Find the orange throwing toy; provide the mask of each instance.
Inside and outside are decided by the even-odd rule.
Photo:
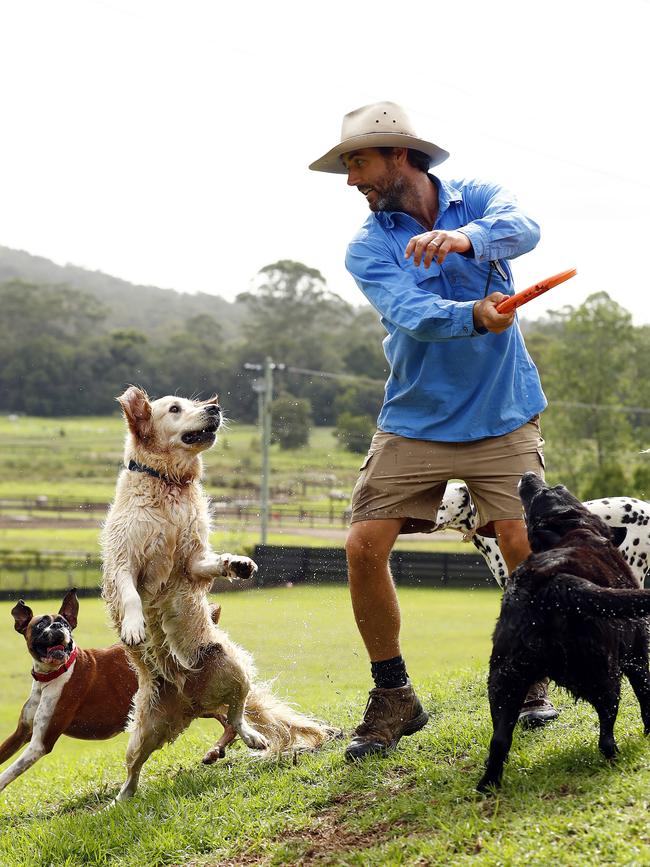
[[[509,313],[522,305],[544,293],[555,286],[567,280],[576,275],[578,269],[572,268],[559,273],[553,276],[541,281],[519,292],[500,302],[496,308],[497,312],[502,314]]]

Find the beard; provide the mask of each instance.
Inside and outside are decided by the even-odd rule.
[[[370,209],[374,212],[381,211],[400,211],[404,210],[404,203],[407,186],[404,176],[396,174],[388,178],[382,190],[375,188],[376,198],[374,204],[369,204]]]
[[[369,209],[374,212],[385,211],[405,211],[409,193],[409,187],[406,178],[397,170],[390,157],[384,156],[386,172],[379,183],[372,185],[375,195],[374,203],[368,202]],[[363,192],[363,187],[358,188]]]

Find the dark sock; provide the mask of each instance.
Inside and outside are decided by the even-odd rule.
[[[404,686],[407,682],[408,676],[402,656],[398,656],[393,658],[376,662],[371,662],[371,673],[376,687],[383,688],[396,688]]]

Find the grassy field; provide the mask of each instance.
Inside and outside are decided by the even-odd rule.
[[[650,863],[649,799],[650,753],[629,688],[625,688],[617,733],[622,756],[611,766],[598,755],[596,717],[591,707],[573,704],[561,691],[554,694],[563,714],[546,731],[517,732],[501,795],[484,797],[475,793],[491,730],[485,695],[485,667],[500,596],[494,591],[400,590],[403,614],[403,645],[411,676],[432,716],[426,730],[404,741],[392,756],[350,767],[342,761],[342,743],[334,742],[312,755],[270,761],[258,760],[237,744],[222,763],[206,768],[198,760],[215,734],[215,725],[203,720],[148,762],[137,797],[128,804],[105,809],[121,783],[125,735],[100,745],[63,739],[51,755],[0,794],[0,861],[1,867],[103,865],[295,865],[573,865]],[[345,587],[302,587],[231,594],[224,599],[223,624],[233,637],[255,653],[262,678],[277,676],[275,690],[303,708],[349,729],[359,720],[368,686],[368,666],[354,626]],[[29,688],[29,661],[11,624],[8,604],[0,604],[0,652],[2,656],[0,726],[8,734]],[[111,641],[100,602],[83,599],[77,638],[85,646]],[[56,603],[38,602],[35,611],[50,611]]]
[[[79,497],[94,501],[111,500],[116,474],[122,460],[125,425],[118,414],[110,417],[92,417],[47,419],[21,416],[15,420],[0,415],[0,465],[4,469],[0,478],[0,498],[43,495],[51,497]],[[277,445],[272,447],[272,485],[281,486],[301,494],[306,488],[307,498],[319,499],[327,495],[327,488],[351,490],[362,457],[340,449],[331,428],[313,428],[309,446],[300,449],[281,451]],[[207,488],[215,495],[259,484],[261,457],[259,434],[255,426],[229,423],[229,427],[220,435],[217,445],[204,456]]]
[[[116,416],[48,419],[0,416],[0,499],[16,500],[23,498],[35,504],[37,498],[84,503],[108,503],[113,495],[116,476],[122,462],[124,424],[116,412]],[[331,428],[313,429],[309,446],[285,452],[273,445],[271,459],[272,513],[282,521],[271,519],[267,541],[274,546],[342,547],[347,527],[341,517],[347,501],[327,499],[330,489],[350,496],[362,457],[341,450]],[[0,510],[0,551],[64,552],[76,555],[74,560],[98,556],[99,523],[104,512],[61,512],[15,507],[13,511]],[[204,455],[206,490],[216,499],[255,501],[260,471],[260,445],[257,427],[233,424],[222,435],[214,448]],[[53,569],[11,570],[1,567],[4,560],[0,555],[0,591],[27,587],[96,586],[99,576],[86,570],[67,574]],[[261,537],[255,514],[243,522],[231,516],[216,516],[212,542],[215,548],[251,554]],[[450,537],[405,537],[397,542],[397,549],[469,552],[458,533]],[[333,523],[288,518],[286,512],[315,511],[329,515],[332,508]]]

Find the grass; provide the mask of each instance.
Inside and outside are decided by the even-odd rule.
[[[43,495],[55,498],[75,497],[91,501],[109,501],[113,496],[115,477],[123,457],[124,425],[120,415],[107,417],[53,418],[20,417],[16,419],[0,416],[0,464],[3,470],[0,480],[0,497],[13,498]],[[271,484],[300,493],[299,499],[322,501],[328,490],[340,488],[351,491],[362,458],[340,448],[331,428],[313,428],[308,447],[284,451],[273,445]],[[258,431],[255,426],[230,423],[229,428],[221,434],[216,447],[204,456],[207,488],[216,497],[259,485],[261,451]]]
[[[563,709],[560,719],[545,731],[517,732],[501,795],[484,797],[475,793],[491,730],[485,699],[485,667],[499,596],[493,591],[401,589],[404,651],[411,675],[433,719],[422,733],[404,740],[392,756],[351,767],[342,762],[342,745],[334,742],[313,755],[269,761],[258,761],[237,745],[219,765],[205,768],[198,762],[216,727],[203,720],[148,762],[136,800],[104,811],[122,779],[124,736],[99,745],[62,740],[51,755],[0,794],[0,864],[69,867],[80,865],[226,865],[233,864],[424,865],[537,865],[646,864],[650,862],[649,802],[650,756],[630,690],[625,688],[617,732],[622,755],[612,767],[596,751],[596,715],[588,705],[574,706],[561,691],[554,696]],[[277,675],[276,690],[303,707],[349,729],[361,716],[369,670],[353,621],[345,587],[303,587],[230,594],[224,601],[223,624],[233,637],[255,653],[262,677]],[[28,660],[8,619],[9,605],[0,605],[0,621],[8,625],[0,635],[2,659],[0,725],[8,731],[29,688]],[[86,646],[111,640],[99,601],[83,600],[77,639]],[[34,610],[49,611],[53,605],[39,602]]]
[[[47,526],[0,527],[0,549],[39,550],[96,554],[99,550],[99,527],[69,527],[64,524],[58,524]],[[290,527],[280,530],[271,528],[268,535],[268,544],[274,545],[297,546],[341,547],[348,529],[338,526],[333,532],[321,535],[311,532],[309,528],[301,529]],[[258,529],[250,528],[246,529],[237,524],[231,524],[227,528],[215,530],[211,535],[211,541],[215,548],[224,550],[233,545],[250,550],[259,542],[260,534]],[[458,541],[448,540],[440,541],[434,536],[427,538],[406,538],[398,540],[397,548],[404,547],[410,550],[459,551],[473,554],[473,546],[463,543],[458,533]]]
[[[112,499],[117,471],[121,467],[124,426],[120,415],[108,417],[54,418],[14,417],[0,416],[0,499],[25,499],[35,504],[38,497],[63,501],[105,503]],[[273,445],[271,455],[273,499],[267,544],[294,547],[342,547],[347,529],[341,518],[346,501],[332,500],[333,524],[299,520],[286,516],[301,509],[330,515],[329,489],[351,494],[361,458],[340,448],[331,428],[314,428],[308,447],[284,451]],[[16,506],[14,513],[1,512],[0,549],[11,551],[66,552],[81,561],[84,555],[99,557],[99,521],[104,514],[79,510],[63,513]],[[216,499],[255,499],[260,472],[260,442],[256,426],[232,424],[221,436],[215,448],[204,454],[206,490]],[[40,568],[0,571],[0,590],[48,589],[73,584],[81,587],[96,586],[100,578],[93,569],[83,568],[64,572]],[[250,555],[261,538],[256,516],[240,521],[231,516],[217,515],[211,541],[217,550],[236,550]],[[457,539],[405,538],[398,541],[396,549],[447,552],[468,552],[459,535]]]

